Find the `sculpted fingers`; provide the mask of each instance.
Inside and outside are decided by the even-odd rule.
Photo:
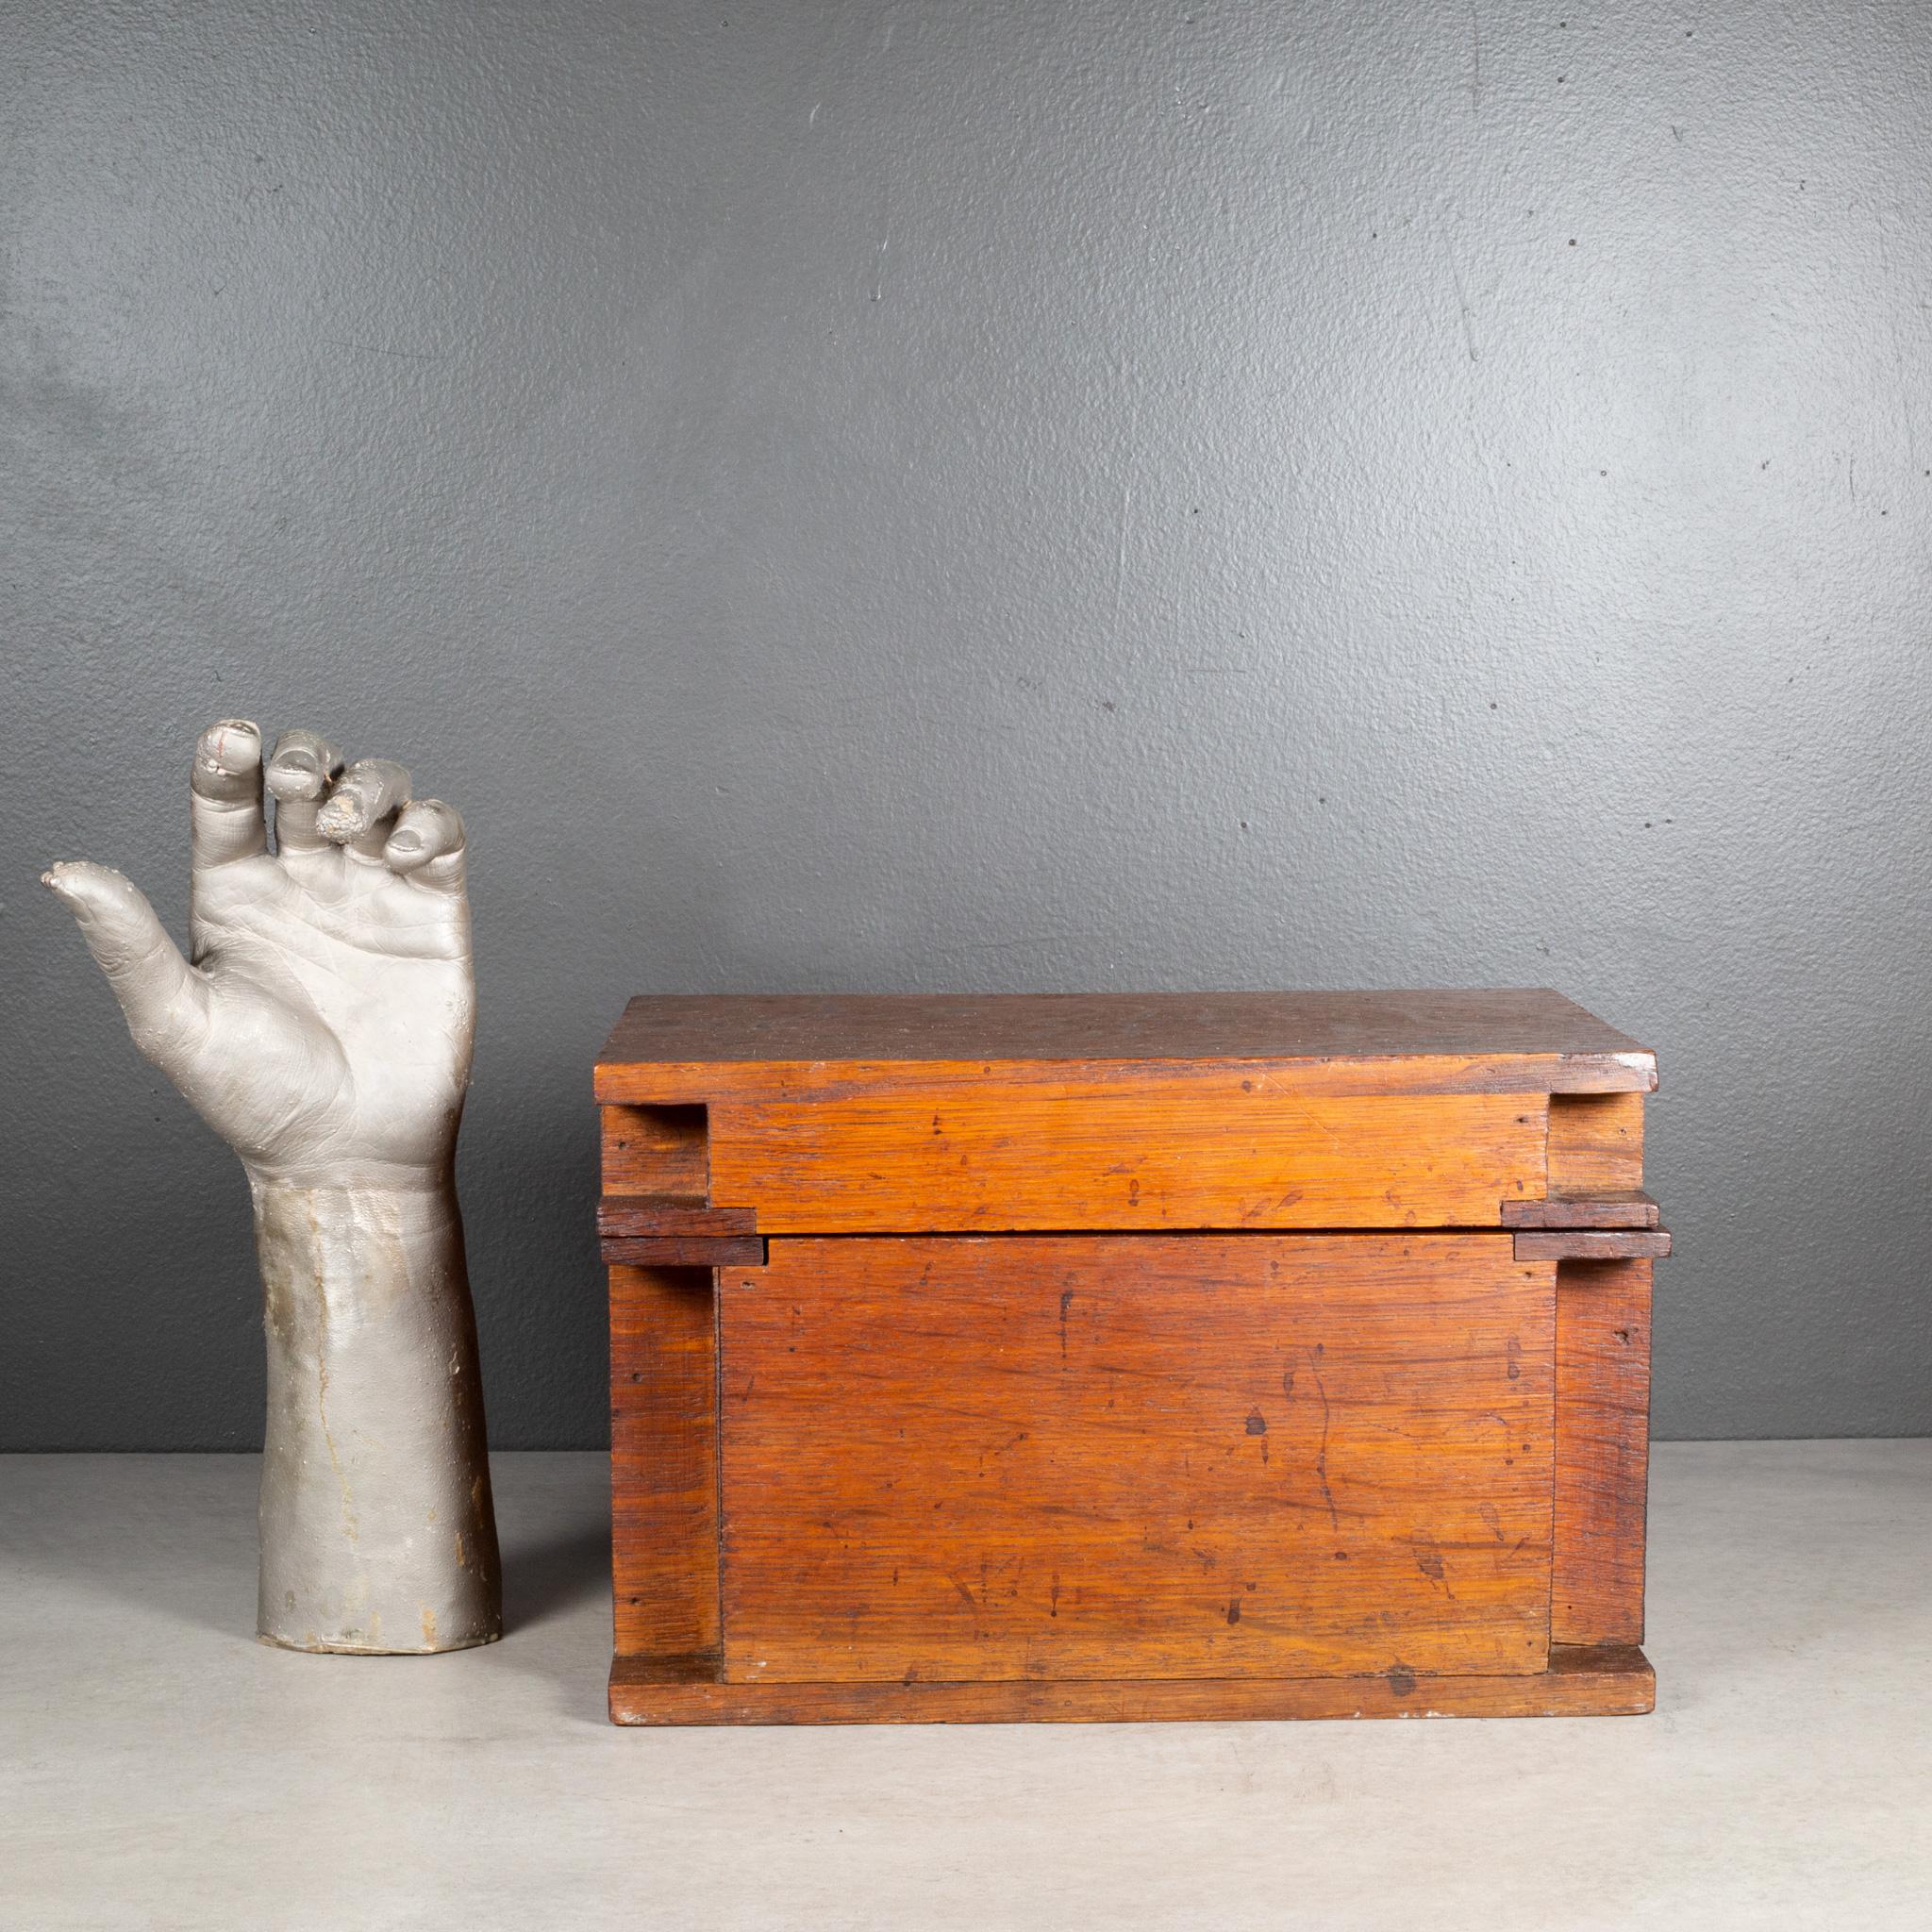
[[[303,729],[288,729],[279,736],[269,768],[268,786],[278,802],[319,802],[342,764],[341,753],[320,733]]]
[[[366,858],[378,859],[393,827],[394,815],[409,801],[410,776],[403,766],[387,759],[362,759],[350,766],[338,782],[318,815],[317,827],[325,838]]]
[[[382,858],[393,872],[409,876],[424,887],[460,894],[464,881],[466,840],[462,818],[454,808],[438,800],[417,800],[406,806],[383,848]]]
[[[316,825],[325,794],[342,764],[341,754],[322,735],[300,728],[282,732],[267,769],[266,787],[276,802],[275,831],[278,853],[285,855],[327,851],[330,845]]]
[[[74,912],[85,941],[119,999],[134,1042],[151,1061],[175,1080],[208,1034],[208,983],[190,967],[143,896],[124,875],[108,868],[83,861],[54,865],[42,879]]]
[[[224,720],[207,728],[198,740],[191,773],[191,843],[192,867],[201,870],[257,855],[267,850],[262,801],[262,742],[258,725],[246,720]]]

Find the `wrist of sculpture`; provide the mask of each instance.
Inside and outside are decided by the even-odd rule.
[[[342,1186],[251,1174],[267,1342],[267,1412],[261,1488],[259,1633],[264,1641],[310,1652],[441,1651],[488,1642],[501,1635],[499,1574],[475,1328],[453,1174],[446,1169],[404,1172]]]

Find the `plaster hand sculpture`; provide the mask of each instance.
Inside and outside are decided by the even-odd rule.
[[[43,879],[69,907],[121,1004],[135,1042],[241,1157],[252,1192],[265,1301],[268,1403],[260,1505],[259,1636],[300,1651],[430,1653],[488,1642],[501,1635],[500,1580],[475,1332],[454,1177],[454,1150],[473,1055],[475,994],[462,821],[446,805],[410,798],[408,773],[386,760],[342,765],[333,746],[311,731],[286,731],[267,766],[278,850],[269,853],[263,805],[263,739],[255,724],[225,720],[201,735],[191,772],[192,964],[182,957],[142,893],[119,873],[85,862],[56,865]]]

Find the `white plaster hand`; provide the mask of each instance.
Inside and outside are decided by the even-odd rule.
[[[140,1047],[241,1157],[250,1180],[264,1294],[268,1394],[260,1509],[259,1634],[298,1650],[433,1652],[490,1641],[501,1632],[500,1584],[475,1331],[454,1178],[454,1151],[473,1053],[475,997],[462,821],[441,803],[410,800],[408,774],[391,762],[368,759],[342,773],[335,749],[313,732],[285,732],[268,766],[278,849],[267,850],[261,734],[252,723],[225,720],[201,734],[192,771],[192,963],[182,957],[142,893],[118,873],[87,862],[55,865],[44,879],[73,910]]]
[[[339,777],[340,758],[316,733],[285,732],[269,765],[267,786],[276,798],[277,853],[268,852],[263,808],[262,738],[254,724],[226,720],[202,734],[192,767],[192,965],[183,958],[141,892],[117,872],[85,862],[55,865],[43,878],[75,913],[85,940],[117,993],[136,1043],[241,1157],[254,1177],[302,1183],[403,1185],[448,1168],[473,1053],[475,1000],[462,826],[457,812],[436,801],[410,801],[408,774],[388,761],[364,761]]]

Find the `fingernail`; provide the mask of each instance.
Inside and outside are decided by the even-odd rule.
[[[281,734],[268,767],[267,783],[271,793],[280,802],[307,802],[319,797],[342,761],[336,747],[319,734],[302,729],[290,729]]]
[[[279,801],[303,802],[319,796],[324,787],[325,775],[319,760],[309,751],[284,751],[277,755],[268,769],[267,783],[271,793]]]
[[[225,775],[242,775],[255,769],[261,762],[261,741],[258,728],[252,721],[229,719],[218,722],[203,732],[197,743],[197,759],[208,773]]]

